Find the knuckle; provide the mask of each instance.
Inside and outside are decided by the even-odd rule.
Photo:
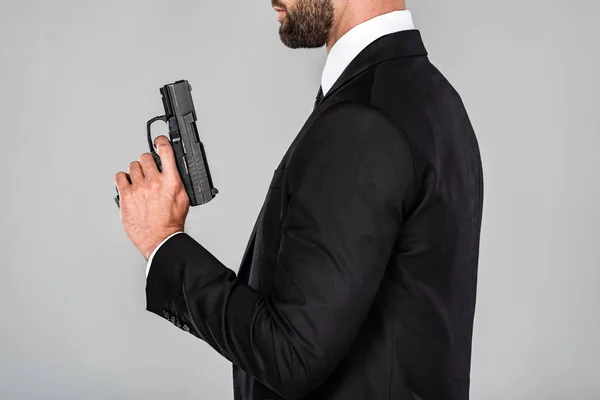
[[[155,179],[152,179],[148,181],[148,189],[152,192],[156,192],[160,190],[162,185],[160,181]]]
[[[153,155],[147,152],[141,155],[139,160],[140,162],[144,161],[145,162],[149,162],[153,160]]]
[[[170,153],[171,149],[171,148],[170,144],[166,143],[158,145],[158,149],[159,153],[163,154],[167,154]]]
[[[183,184],[179,176],[175,174],[171,175],[170,174],[167,181],[170,189],[176,191],[180,191],[184,189]]]
[[[114,177],[114,181],[117,186],[122,186],[126,181],[126,176],[125,172],[119,171],[121,172],[116,173]]]

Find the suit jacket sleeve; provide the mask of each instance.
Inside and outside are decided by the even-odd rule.
[[[271,293],[263,294],[240,282],[233,271],[227,268],[207,250],[185,233],[174,236],[157,251],[148,276],[146,289],[148,310],[189,326],[190,333],[204,340],[221,354],[274,391],[287,398],[303,397],[317,387],[330,375],[349,349],[365,320],[383,277],[401,228],[406,195],[415,178],[411,156],[403,136],[376,107],[355,103],[339,103],[324,111],[299,142],[287,165],[290,200],[283,224],[279,253]]]

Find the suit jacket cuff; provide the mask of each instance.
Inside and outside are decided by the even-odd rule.
[[[166,319],[178,327],[204,340],[230,361],[231,354],[227,350],[221,330],[223,310],[230,292],[235,285],[236,273],[225,266],[199,243],[185,232],[168,240],[156,253],[146,281],[146,310]],[[190,313],[190,305],[194,311]]]
[[[149,258],[147,263],[146,270],[146,279],[148,276],[149,272],[152,261],[156,253],[161,246],[168,240],[172,237],[179,233],[183,233],[181,230],[180,232],[176,232],[172,234],[165,239],[154,249]]]

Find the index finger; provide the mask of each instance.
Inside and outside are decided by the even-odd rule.
[[[171,144],[168,138],[164,135],[160,135],[154,140],[154,144],[157,150],[162,166],[162,172],[170,174],[174,173],[178,173],[174,152]]]

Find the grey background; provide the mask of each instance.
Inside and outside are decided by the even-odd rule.
[[[205,144],[215,183],[220,192],[214,202],[190,210],[186,230],[228,266],[236,271],[271,176],[282,156],[311,111],[326,56],[325,50],[289,50],[279,42],[276,17],[268,1],[224,1],[39,1],[1,2],[0,19],[1,212],[0,271],[0,399],[228,399],[232,397],[231,365],[207,345],[145,310],[145,262],[124,234],[113,199],[113,176],[146,151],[145,121],[162,112],[158,87],[183,77],[193,84],[201,137]],[[600,223],[600,178],[597,153],[600,145],[599,89],[600,7],[598,1],[560,1],[524,0],[514,3],[473,0],[447,1],[420,0],[408,3],[432,59],[462,95],[478,135],[485,171],[485,200],[472,366],[472,399],[600,399],[599,365],[600,345],[598,227]]]

